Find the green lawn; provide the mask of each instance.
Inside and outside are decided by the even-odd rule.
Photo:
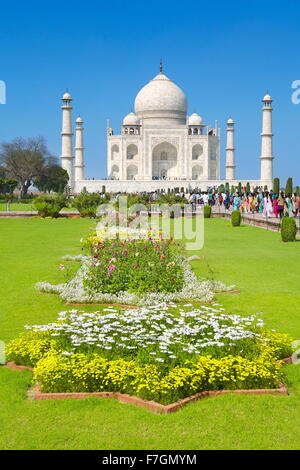
[[[36,210],[33,203],[29,202],[30,203],[11,203],[10,206],[10,211],[36,211]],[[7,209],[7,204],[2,202],[0,202],[0,211],[6,211]],[[66,207],[61,210],[65,211],[76,211],[76,208],[72,207]]]
[[[33,211],[35,210],[33,204],[34,203],[11,203],[10,206],[10,211]],[[0,211],[6,211],[7,209],[7,204],[2,202],[0,204]]]
[[[294,365],[284,368],[290,391],[290,396],[241,396],[229,395],[206,399],[189,405],[173,415],[159,416],[131,405],[122,404],[112,400],[94,399],[30,402],[26,398],[26,392],[30,382],[30,374],[0,367],[0,449],[253,449],[298,449],[300,445],[300,366]],[[205,248],[197,253],[202,259],[191,263],[199,276],[211,276],[228,284],[235,283],[241,294],[219,294],[218,299],[227,309],[237,313],[260,313],[268,326],[282,332],[288,332],[296,339],[300,339],[300,299],[299,278],[300,242],[282,244],[279,234],[248,226],[232,228],[228,222],[221,219],[208,219],[205,225]],[[26,323],[44,323],[54,319],[58,312],[66,308],[58,297],[46,294],[39,295],[34,292],[34,283],[41,280],[61,282],[66,274],[58,269],[63,254],[78,254],[80,250],[79,239],[87,234],[93,224],[91,220],[75,219],[41,220],[37,218],[0,220],[0,338],[5,341],[18,335]]]

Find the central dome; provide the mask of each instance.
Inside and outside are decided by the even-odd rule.
[[[186,124],[187,102],[185,94],[177,85],[161,72],[145,86],[140,91],[136,97],[135,102],[135,112],[138,117],[146,120],[145,124],[154,124],[158,119],[160,124],[162,119],[167,124],[174,124],[174,120],[178,124]]]

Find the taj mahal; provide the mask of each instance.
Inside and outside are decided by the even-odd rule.
[[[188,105],[186,97],[182,89],[166,76],[161,63],[159,73],[140,90],[135,99],[134,111],[125,116],[119,133],[115,133],[107,121],[107,162],[108,174],[106,180],[85,179],[85,173],[83,131],[83,119],[78,117],[75,124],[75,147],[73,147],[72,98],[69,92],[64,93],[62,100],[62,142],[61,165],[69,173],[69,184],[71,192],[78,193],[85,188],[90,192],[100,192],[103,186],[110,192],[131,192],[152,191],[179,187],[187,189],[199,188],[204,189],[227,182],[231,185],[237,185],[239,181],[245,184],[249,181],[252,186],[267,186],[271,188],[273,183],[272,118],[272,97],[268,94],[263,97],[260,166],[260,180],[236,180],[235,146],[234,142],[235,122],[230,118],[227,122],[226,135],[226,178],[222,180],[220,173],[220,129],[216,121],[212,127],[204,122],[201,116],[195,112],[188,116]]]

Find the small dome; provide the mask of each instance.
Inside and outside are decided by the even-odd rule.
[[[271,96],[269,95],[271,94],[266,94],[263,99],[263,101],[273,101]]]
[[[198,126],[203,124],[203,121],[201,117],[197,113],[193,113],[188,119],[188,125],[193,126]]]
[[[69,92],[67,92],[63,95],[62,99],[65,100],[72,100],[72,98]]]
[[[83,122],[82,118],[79,116],[76,120],[76,124],[82,124]]]
[[[139,120],[135,113],[132,112],[126,116],[125,117],[123,121],[123,125],[129,126],[134,125],[139,125]]]
[[[234,120],[231,118],[229,118],[227,122],[227,124],[234,124]]]
[[[139,91],[135,100],[135,110],[136,114],[144,119],[148,118],[153,119],[168,118],[184,120],[186,119],[187,106],[187,102],[185,94],[177,85],[161,72]]]

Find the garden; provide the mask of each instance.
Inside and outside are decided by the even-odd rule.
[[[24,421],[35,423],[38,414],[45,419],[45,435],[36,440],[26,437],[24,448],[58,448],[63,438],[62,432],[53,428],[52,417],[59,420],[74,413],[65,423],[68,437],[64,448],[76,448],[77,438],[84,441],[83,448],[91,448],[96,443],[103,448],[141,448],[135,429],[138,421],[144,448],[214,448],[219,437],[219,448],[253,448],[259,440],[256,434],[239,436],[244,422],[262,435],[262,447],[276,446],[275,434],[281,425],[284,440],[277,438],[277,446],[292,448],[297,445],[297,436],[286,442],[292,428],[282,425],[282,412],[293,416],[298,387],[298,365],[283,365],[283,360],[292,354],[291,344],[300,332],[297,310],[297,271],[290,271],[289,288],[280,287],[280,269],[299,263],[298,243],[283,244],[278,233],[269,233],[254,227],[241,226],[238,230],[224,220],[206,219],[204,250],[188,254],[181,245],[157,231],[146,236],[112,237],[94,232],[96,224],[88,219],[1,220],[3,290],[1,326],[2,336],[7,343],[7,359],[32,368],[34,374],[1,368],[3,405],[13,412],[4,412],[6,433],[1,438],[5,447],[19,447]],[[37,381],[44,393],[86,392],[119,392],[167,405],[202,391],[261,389],[275,390],[285,384],[290,395],[280,396],[221,396],[192,403],[168,418],[151,415],[149,411],[103,399],[89,398],[78,402],[66,400],[41,402],[27,400],[27,390]],[[73,436],[74,419],[83,419],[88,429],[100,426],[95,421],[97,415],[109,435],[85,436],[85,431],[75,425],[79,437]],[[266,257],[275,246],[277,251],[266,267]],[[167,435],[171,425],[178,429],[178,435]],[[19,430],[10,428],[18,413]],[[266,432],[267,420],[272,420],[272,427]],[[94,416],[89,420],[87,411],[90,407]],[[119,425],[126,435],[118,437]],[[250,253],[243,251],[247,239]],[[235,415],[234,426],[226,427]],[[257,418],[249,414],[249,405]],[[221,430],[226,428],[226,435],[220,436]],[[17,249],[9,250],[12,242]],[[22,238],[22,248],[17,242]],[[16,288],[20,294],[15,298]]]

